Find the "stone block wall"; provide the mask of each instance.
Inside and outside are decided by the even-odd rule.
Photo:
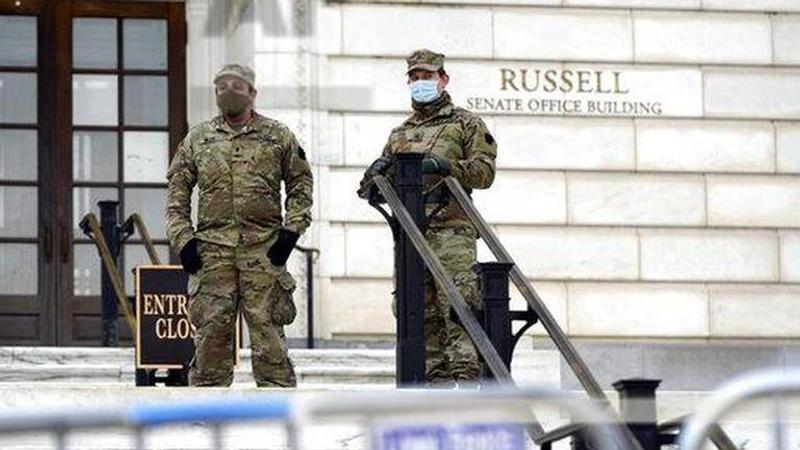
[[[286,38],[266,23],[282,14],[293,24],[293,2],[254,2],[251,20],[227,29],[228,55],[240,55],[258,69],[262,111],[295,126],[304,117],[303,137],[313,158],[318,189],[315,224],[305,243],[320,248],[317,285],[318,336],[330,339],[371,339],[391,336],[392,236],[379,215],[355,197],[356,184],[367,164],[379,155],[390,130],[401,122],[410,108],[403,57],[414,48],[427,47],[446,53],[451,92],[457,104],[479,111],[499,143],[496,185],[473,197],[570,336],[590,338],[693,340],[700,339],[800,339],[800,326],[794,318],[800,298],[800,3],[793,0],[493,0],[339,1],[309,0],[311,34]],[[579,79],[546,93],[543,80],[535,93],[522,89],[522,71],[606,77],[618,76],[615,94],[587,80],[598,93],[575,94]],[[658,110],[633,113],[587,108],[588,102],[619,101],[659,103]],[[530,98],[552,103],[583,99],[583,110],[531,109]],[[522,108],[488,107],[478,99],[504,99]],[[310,104],[298,109],[294,89],[307,88]],[[481,259],[490,260],[488,250],[481,248]],[[614,86],[614,78],[604,78],[605,87]]]

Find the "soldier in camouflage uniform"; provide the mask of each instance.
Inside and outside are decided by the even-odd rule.
[[[297,240],[310,224],[313,186],[312,174],[304,152],[291,132],[285,125],[256,113],[253,109],[256,94],[253,70],[244,66],[232,64],[223,67],[215,76],[215,94],[222,115],[193,127],[178,147],[167,174],[169,185],[166,211],[167,233],[171,246],[179,252],[182,265],[190,274],[188,292],[190,296],[189,317],[194,329],[195,355],[190,367],[190,384],[197,386],[230,385],[233,379],[234,331],[237,314],[241,312],[249,327],[251,341],[253,373],[258,386],[292,387],[296,385],[294,369],[288,354],[283,327],[293,321],[296,311],[291,297],[296,283],[284,266]],[[196,229],[191,225],[191,192],[196,185],[200,194]],[[285,216],[281,204],[281,182],[285,184]]]
[[[413,113],[403,124],[392,130],[382,155],[366,171],[360,192],[364,194],[364,187],[369,179],[377,174],[387,173],[394,154],[408,152],[425,153],[422,165],[425,187],[430,188],[444,176],[453,176],[467,191],[491,187],[495,174],[496,142],[481,119],[474,114],[453,104],[445,88],[450,78],[444,70],[444,55],[425,49],[414,51],[407,59],[408,84],[411,92]],[[430,273],[425,274],[425,313],[426,377],[429,383],[450,383],[477,379],[480,375],[481,367],[476,349],[464,329],[451,320],[449,303],[442,289],[436,285]],[[471,269],[476,260],[476,245],[477,233],[458,204],[451,202],[431,218],[424,235],[466,301],[475,310],[479,309],[481,301],[477,286],[477,276]],[[431,215],[436,205],[427,205],[426,213]]]

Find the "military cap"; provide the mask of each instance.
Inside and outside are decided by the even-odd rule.
[[[226,64],[215,74],[213,82],[216,83],[222,77],[226,75],[230,75],[238,78],[248,83],[251,88],[255,88],[255,72],[246,65],[236,64]]]
[[[418,49],[413,52],[406,58],[407,66],[407,74],[414,70],[424,70],[434,72],[444,69],[444,61],[445,55],[434,52],[428,49]]]

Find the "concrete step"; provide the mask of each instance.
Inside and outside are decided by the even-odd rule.
[[[122,366],[135,364],[134,348],[71,347],[0,347],[0,367],[12,365],[35,365],[112,364]],[[329,365],[359,365],[390,364],[394,362],[395,353],[393,349],[290,349],[290,355],[297,365],[304,365],[322,362]],[[249,349],[242,349],[240,353],[241,362],[249,364],[251,353]]]
[[[61,382],[66,383],[116,384],[131,385],[135,383],[134,350],[129,348],[4,347],[0,349],[0,382],[41,383]],[[393,385],[395,381],[395,353],[393,349],[291,349],[290,354],[294,362],[299,385]],[[557,353],[552,350],[520,350],[515,355],[512,371],[518,384],[534,384],[560,387],[559,371],[560,363]],[[243,350],[235,374],[235,383],[253,383],[250,350]]]
[[[107,384],[133,384],[135,379],[134,350],[129,348],[71,348],[31,347],[0,347],[0,382],[48,383],[53,382]],[[394,350],[349,349],[313,350],[298,349],[290,351],[300,384],[367,384],[394,385]],[[253,383],[250,350],[243,350],[235,375],[236,383]]]

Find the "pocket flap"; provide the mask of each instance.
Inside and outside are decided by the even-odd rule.
[[[190,274],[188,278],[187,287],[187,294],[191,297],[195,296],[199,290],[200,286],[200,280],[198,276]]]
[[[296,288],[296,282],[293,276],[286,270],[282,270],[277,276],[278,281],[282,287],[284,289],[288,292],[293,292]]]

